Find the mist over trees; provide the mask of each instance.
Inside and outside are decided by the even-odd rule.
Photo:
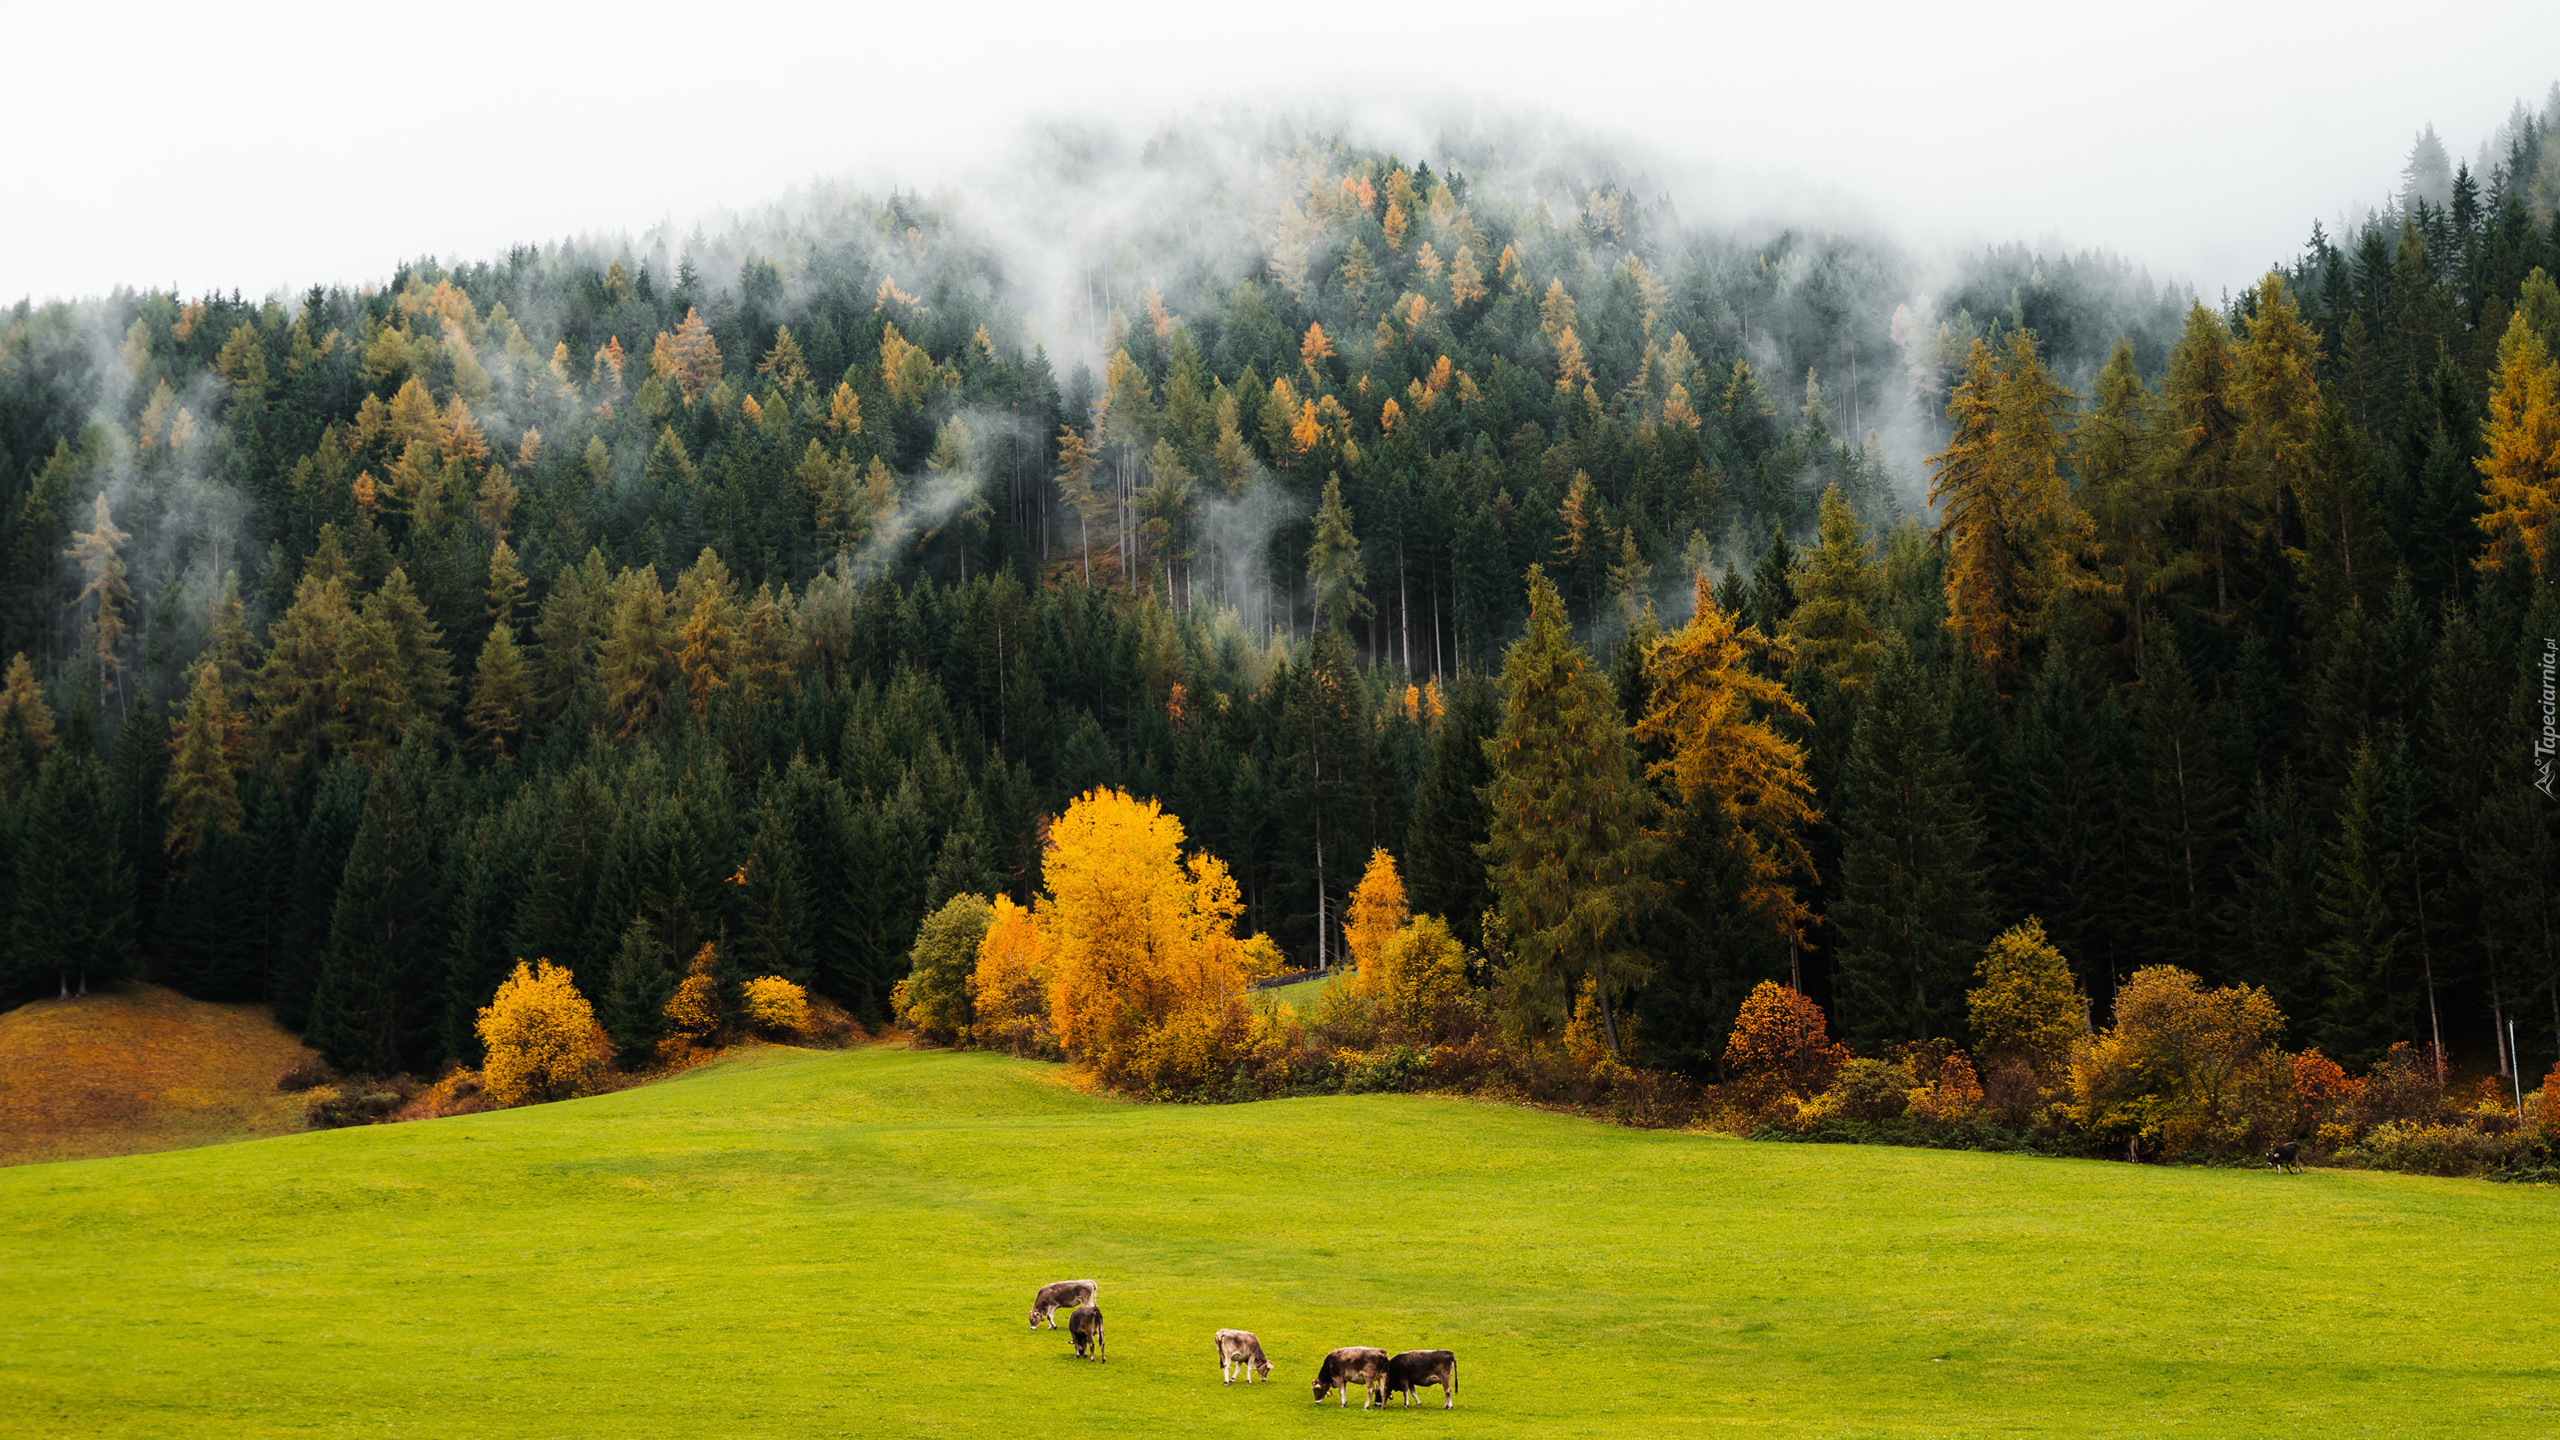
[[[978,195],[809,193],[725,228],[403,264],[382,287],[263,298],[140,292],[0,311],[0,888],[11,999],[139,973],[209,999],[265,999],[342,1067],[380,1072],[478,1060],[475,1019],[521,959],[565,966],[629,1056],[708,944],[722,993],[775,974],[882,1021],[926,922],[963,896],[1033,898],[1049,822],[1095,786],[1151,798],[1232,875],[1238,924],[1304,965],[1343,953],[1344,905],[1376,849],[1402,857],[1414,905],[1481,950],[1505,927],[1548,1024],[1590,979],[1610,1048],[1705,1075],[1760,981],[1790,983],[1864,1045],[1958,1036],[1983,945],[2030,917],[2101,1006],[2144,965],[2265,989],[2303,1042],[2358,1067],[2409,1040],[2505,1071],[2509,1017],[2534,1067],[2560,1048],[2560,858],[2532,766],[2560,492],[2560,114],[2519,111],[2478,166],[2422,135],[2392,201],[2230,297],[2201,301],[2116,257],[2003,247],[1950,264],[1852,231],[1734,228],[1679,214],[1604,156],[1481,138],[1424,161],[1286,127],[1046,136],[1018,185]],[[1625,872],[1598,915],[1584,883],[1541,886],[1530,796],[1580,788],[1613,807],[1578,855]],[[1589,736],[1610,773],[1504,774],[1505,735]],[[1527,634],[1569,698],[1506,693],[1504,657]]]

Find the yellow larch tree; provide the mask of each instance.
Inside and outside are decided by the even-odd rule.
[[[2058,471],[2062,434],[2057,415],[2070,394],[2053,381],[2040,360],[2032,332],[2014,331],[2005,358],[1977,339],[1968,352],[1966,378],[1955,391],[1946,412],[1956,426],[1947,448],[1934,458],[1930,504],[1941,508],[1939,535],[1947,555],[1948,629],[1965,642],[1997,684],[2014,670],[2026,634],[2052,594],[2066,582],[2071,541],[2086,524],[2072,506]]]
[[[1406,892],[1393,856],[1383,848],[1374,848],[1363,877],[1351,895],[1347,908],[1344,938],[1352,966],[1360,972],[1364,989],[1375,979],[1370,967],[1389,939],[1407,923],[1410,913]]]
[[[2474,462],[2483,477],[2482,513],[2477,520],[2488,541],[2476,563],[2483,569],[2503,570],[2521,557],[2539,577],[2553,574],[2555,544],[2560,546],[2560,368],[2523,312],[2516,314],[2500,342],[2484,439],[2486,453]]]
[[[657,338],[651,358],[652,372],[658,379],[679,389],[687,405],[696,401],[722,374],[722,357],[708,326],[691,306],[673,336],[662,332]]]
[[[1661,742],[1670,753],[1647,769],[1651,778],[1671,780],[1685,804],[1710,795],[1718,803],[1743,870],[1742,903],[1796,945],[1812,915],[1793,883],[1817,877],[1803,834],[1821,819],[1802,747],[1779,732],[1775,722],[1808,723],[1806,713],[1783,684],[1766,676],[1784,672],[1794,659],[1793,645],[1742,625],[1717,603],[1706,574],[1696,577],[1696,612],[1688,625],[1659,641],[1646,660],[1654,702],[1634,732],[1639,739]]]

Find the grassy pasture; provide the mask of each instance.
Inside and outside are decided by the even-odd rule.
[[[883,1046],[841,1053],[772,1052],[656,1086],[569,1104],[170,1153],[0,1170],[0,1432],[31,1435],[1315,1435],[1383,1427],[1471,1436],[1854,1435],[2526,1435],[2560,1428],[2550,1281],[2560,1250],[2560,1197],[2547,1190],[2371,1174],[2205,1171],[1641,1133],[1501,1106],[1406,1096],[1323,1098],[1235,1107],[1141,1107],[1077,1093],[1040,1065]],[[1322,1350],[1349,1342],[1458,1352],[1461,1408],[1365,1416],[1311,1404],[1306,1386]],[[1024,1328],[1037,1283],[1098,1276],[1112,1360],[1078,1364],[1063,1334]],[[1209,1335],[1222,1324],[1257,1330],[1277,1367],[1270,1386],[1219,1388]]]
[[[1345,972],[1337,969],[1323,975],[1258,992],[1257,998],[1265,996],[1289,1002],[1303,1012],[1310,1011],[1323,994],[1340,981]]]

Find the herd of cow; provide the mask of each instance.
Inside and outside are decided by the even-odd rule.
[[[1444,1409],[1455,1407],[1454,1353],[1446,1350],[1412,1350],[1391,1355],[1380,1348],[1355,1346],[1334,1349],[1324,1357],[1311,1388],[1318,1403],[1330,1392],[1339,1392],[1341,1405],[1347,1407],[1349,1389],[1354,1383],[1364,1386],[1364,1408],[1382,1407],[1401,1394],[1408,1407],[1416,1403],[1418,1388],[1437,1385],[1444,1391]],[[1106,1362],[1103,1315],[1098,1306],[1098,1284],[1091,1278],[1048,1283],[1037,1291],[1029,1317],[1030,1328],[1057,1328],[1056,1312],[1068,1310],[1068,1332],[1078,1358]],[[1232,1384],[1239,1375],[1249,1384],[1269,1377],[1272,1367],[1252,1332],[1220,1328],[1214,1337],[1223,1383]]]

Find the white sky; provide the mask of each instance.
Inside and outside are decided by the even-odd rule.
[[[268,291],[384,278],[402,257],[476,258],[580,232],[634,230],[720,206],[752,206],[817,175],[931,187],[966,178],[1042,114],[1096,115],[1147,128],[1203,103],[1380,107],[1521,103],[1653,150],[1689,218],[1851,211],[1919,244],[2011,238],[2110,247],[2212,294],[2297,249],[2312,221],[2385,196],[2416,128],[2431,120],[2462,159],[2522,100],[2536,109],[2560,72],[2560,3],[2098,4],[1569,4],[1213,3],[670,6],[513,3],[341,4],[56,4],[0,19],[10,71],[0,95],[0,299],[96,294],[118,284]]]

